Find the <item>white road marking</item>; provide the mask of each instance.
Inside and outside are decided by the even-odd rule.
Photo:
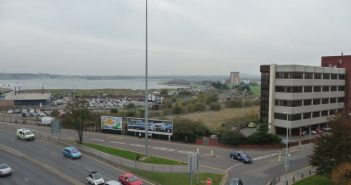
[[[92,140],[97,141],[101,141],[102,142],[106,140],[96,139],[89,139]]]
[[[144,147],[144,145],[138,144],[129,144],[130,146],[143,147]]]
[[[66,137],[66,139],[72,140],[73,139],[77,139],[74,137]]]
[[[190,155],[188,154],[194,154],[195,152],[190,151],[186,151],[180,150],[176,152],[186,154]]]
[[[151,147],[156,150],[167,151],[171,152],[175,151],[175,149],[162,147]]]
[[[267,158],[273,157],[279,155],[281,155],[281,153],[271,153],[273,154],[269,154],[257,157],[252,159],[253,161],[260,160]]]
[[[225,172],[227,172],[233,168],[242,164],[243,163],[240,163],[236,164],[227,169]]]
[[[125,142],[112,141],[109,142],[119,144],[125,144]]]

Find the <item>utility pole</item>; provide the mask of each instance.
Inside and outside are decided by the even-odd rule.
[[[285,173],[286,181],[286,185],[288,185],[288,176],[287,178],[288,174],[288,145],[289,141],[288,139],[289,135],[288,130],[288,124],[285,126],[287,126],[286,129],[286,154],[285,158],[286,156],[285,163]]]
[[[148,6],[148,1],[146,0],[146,15],[145,13],[146,21],[146,35],[145,56],[145,156],[148,156],[148,9],[147,4]]]

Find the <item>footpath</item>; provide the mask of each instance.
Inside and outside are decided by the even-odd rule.
[[[267,185],[292,185],[298,181],[299,181],[310,176],[315,175],[316,170],[315,168],[311,166],[307,166],[307,167],[297,170],[293,172],[288,173],[286,177],[286,175],[283,175],[273,179],[272,181],[266,184]]]

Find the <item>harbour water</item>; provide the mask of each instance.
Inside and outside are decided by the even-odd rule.
[[[21,90],[30,89],[42,89],[44,86],[44,89],[103,89],[107,88],[114,89],[145,89],[145,79],[139,78],[131,79],[109,80],[90,80],[79,78],[74,78],[72,79],[39,79],[17,80],[0,80],[0,87],[12,89],[12,90],[20,88]],[[148,83],[149,89],[174,88],[178,88],[181,86],[175,86],[161,85],[170,79],[149,79]]]

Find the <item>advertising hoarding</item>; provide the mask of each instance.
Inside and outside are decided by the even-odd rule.
[[[149,119],[148,122],[148,133],[154,134],[165,135],[172,135],[173,131],[173,122],[168,120],[159,120]],[[130,118],[127,118],[128,129],[129,133],[130,131],[135,132],[140,132],[144,133],[145,131],[145,119],[143,118],[134,118],[128,117]]]
[[[101,129],[115,130],[122,131],[122,125],[123,127],[122,117],[106,116],[101,116]]]

